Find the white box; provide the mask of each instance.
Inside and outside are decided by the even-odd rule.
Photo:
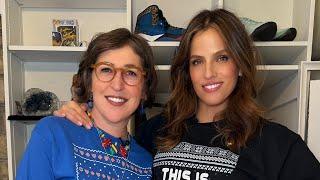
[[[310,83],[309,104],[309,111],[308,128],[308,132],[307,143],[309,147],[313,153],[317,158],[320,162],[320,142],[319,144],[320,138],[320,92],[320,80],[311,80]]]

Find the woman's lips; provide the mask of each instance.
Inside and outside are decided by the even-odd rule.
[[[218,83],[210,83],[203,85],[202,84],[202,88],[204,89],[204,91],[209,93],[217,91],[222,85],[224,83],[220,82]]]

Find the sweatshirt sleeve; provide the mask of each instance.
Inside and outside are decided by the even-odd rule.
[[[318,161],[313,154],[309,149],[306,144],[301,138],[299,135],[299,138],[294,142],[290,148],[286,158],[283,166],[281,170],[280,169],[280,174],[279,179],[284,180],[320,180],[320,165]]]
[[[16,180],[42,180],[46,179],[47,180],[54,179],[54,175],[52,169],[52,161],[51,144],[53,144],[49,142],[47,138],[45,138],[37,131],[36,127],[33,131],[33,132],[23,156],[22,161],[21,159],[17,172]]]

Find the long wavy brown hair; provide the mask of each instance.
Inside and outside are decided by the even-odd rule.
[[[158,136],[157,147],[159,151],[168,151],[179,143],[183,135],[187,131],[186,120],[196,115],[198,106],[198,98],[193,87],[189,70],[189,63],[191,43],[194,35],[209,28],[214,28],[219,32],[223,39],[226,46],[227,50],[233,58],[237,66],[242,73],[238,80],[236,87],[230,95],[228,99],[228,103],[227,108],[218,115],[222,117],[224,122],[222,127],[218,127],[219,134],[222,138],[224,144],[231,150],[235,152],[239,151],[241,147],[245,146],[247,141],[254,137],[258,133],[262,127],[264,109],[257,104],[254,98],[256,97],[258,91],[256,77],[257,70],[256,65],[260,63],[260,57],[250,37],[247,33],[244,26],[238,18],[232,13],[223,9],[218,9],[212,11],[206,10],[202,11],[193,18],[189,24],[180,44],[172,65],[170,73],[170,85],[172,92],[166,105],[165,111],[165,115],[167,122],[164,128],[165,134],[159,137]]]

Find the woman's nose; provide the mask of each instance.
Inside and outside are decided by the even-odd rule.
[[[216,71],[215,66],[211,63],[206,63],[205,66],[205,72],[204,72],[205,74],[205,78],[209,79],[215,76],[216,76]]]
[[[117,71],[115,75],[114,76],[114,77],[111,82],[111,86],[114,90],[119,91],[123,89],[124,87],[124,82],[121,76],[123,76],[120,74],[122,73]]]

